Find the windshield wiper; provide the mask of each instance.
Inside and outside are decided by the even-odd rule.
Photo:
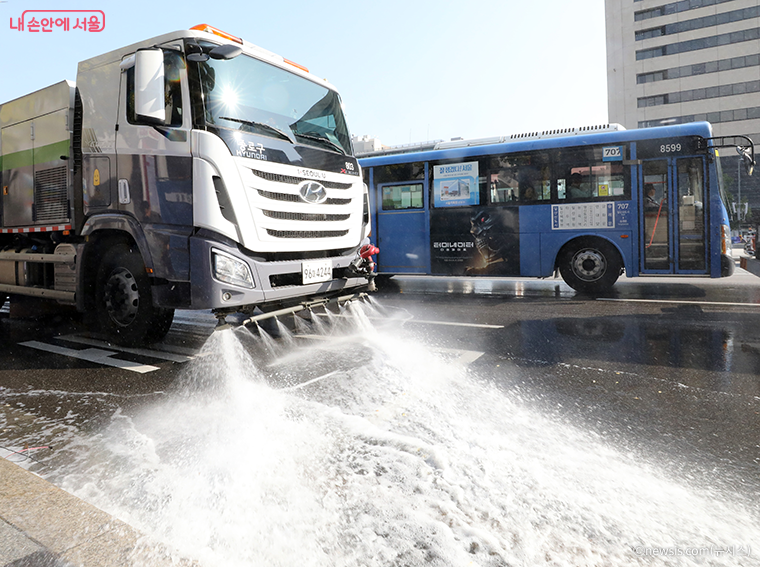
[[[296,143],[295,139],[288,134],[284,131],[274,126],[265,123],[246,120],[237,118],[220,116],[219,119],[231,121],[248,125],[254,127],[261,128],[273,132],[282,138],[287,140],[294,144]]]
[[[345,151],[342,147],[331,140],[327,137],[313,134],[308,134],[297,132],[295,132],[296,136],[305,138],[329,145],[331,147],[336,150],[343,155],[347,155]]]

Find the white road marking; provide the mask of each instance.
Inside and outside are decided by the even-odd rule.
[[[494,325],[444,321],[437,321],[416,319],[411,316],[409,318],[401,321],[405,324],[408,323],[414,323],[435,325],[469,327],[472,328],[497,329],[505,328],[503,325]],[[367,319],[374,321],[388,321],[388,318],[371,316]],[[350,318],[350,315],[341,314],[337,315],[332,314],[332,317],[343,318]],[[317,315],[324,317],[328,317],[327,315],[319,313]]]
[[[187,362],[193,359],[195,354],[191,349],[187,349],[180,347],[174,347],[167,345],[162,345],[165,350],[160,350],[128,347],[111,344],[104,341],[89,338],[76,335],[65,335],[56,338],[67,341],[95,347],[102,347],[132,354],[140,355],[180,363]],[[175,352],[168,352],[170,350]]]
[[[282,391],[289,391],[299,389],[327,378],[334,375],[338,373],[338,371],[334,371],[315,378],[302,383],[297,384],[293,386],[286,387],[279,389]]]
[[[625,302],[656,303],[672,304],[691,305],[704,305],[727,306],[752,307],[760,307],[760,304],[749,303],[727,302],[694,301],[674,300],[641,299],[630,299],[608,298],[596,298],[596,301]]]
[[[434,348],[433,351],[445,354],[452,354],[458,356],[453,360],[465,367],[474,362],[485,353],[481,351],[464,350],[460,349],[446,348]]]
[[[410,319],[404,322],[407,323],[412,323],[436,325],[451,326],[455,326],[475,328],[492,329],[501,329],[505,327],[501,325],[477,324],[473,323],[451,322],[445,321],[436,321],[426,320]]]
[[[91,348],[83,350],[76,350],[40,342],[38,341],[29,341],[18,344],[25,346],[48,352],[122,369],[140,373],[145,373],[158,370],[158,367],[112,358],[117,353],[113,351],[108,351],[95,348]]]

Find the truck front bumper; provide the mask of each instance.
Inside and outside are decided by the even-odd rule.
[[[265,261],[243,254],[237,247],[203,237],[192,236],[190,242],[191,308],[237,311],[250,311],[256,306],[279,303],[360,288],[369,282],[363,277],[344,277],[351,262],[357,255],[355,251],[346,255],[320,259],[332,262],[332,278],[326,281],[304,285],[301,279],[303,260]],[[235,273],[241,275],[230,281],[222,281],[228,276],[218,274],[217,258],[221,256],[226,266],[233,266]],[[246,265],[250,275],[250,282],[245,272]]]

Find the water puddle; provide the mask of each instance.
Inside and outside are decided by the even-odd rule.
[[[752,559],[737,556],[760,539],[759,520],[740,497],[694,488],[600,442],[595,436],[526,408],[517,398],[405,336],[401,325],[378,328],[373,323],[379,307],[354,304],[342,312],[255,330],[240,329],[214,333],[178,382],[175,390],[141,409],[117,409],[106,426],[68,441],[63,459],[45,473],[51,481],[206,566],[385,566],[648,565],[735,565]]]

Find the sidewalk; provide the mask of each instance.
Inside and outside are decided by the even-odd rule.
[[[198,567],[195,562],[179,559],[162,546],[152,541],[128,525],[56,487],[30,472],[5,459],[0,458],[0,567]]]

